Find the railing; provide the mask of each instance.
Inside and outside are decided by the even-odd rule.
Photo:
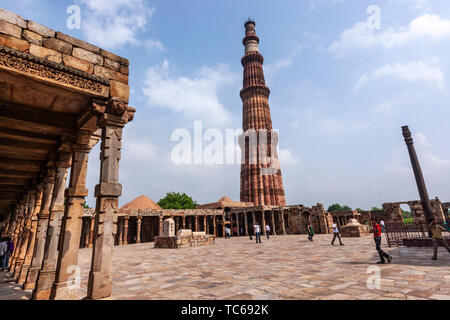
[[[394,246],[401,246],[404,244],[403,241],[405,239],[414,239],[429,238],[429,229],[427,224],[423,222],[421,223],[413,222],[415,223],[405,225],[405,222],[389,222],[385,224],[385,234],[389,247]],[[443,232],[444,237],[450,237],[450,232],[446,231],[447,232]]]

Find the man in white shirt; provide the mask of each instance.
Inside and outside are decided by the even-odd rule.
[[[385,224],[383,220],[381,220],[380,223],[381,228],[383,233],[387,232],[385,230]]]
[[[336,223],[333,223],[332,225],[334,236],[332,241],[331,243],[333,246],[336,239],[337,238],[338,238],[341,246],[345,245],[342,243],[339,231],[339,229]]]
[[[266,236],[269,241],[270,230],[271,231],[269,224],[268,226],[267,224],[265,228],[266,232]]]
[[[256,243],[261,243],[261,229],[260,225],[256,223],[254,226],[256,241]]]

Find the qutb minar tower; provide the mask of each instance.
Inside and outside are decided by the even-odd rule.
[[[245,24],[246,33],[243,43],[245,47],[245,54],[241,61],[244,68],[243,87],[240,93],[243,104],[243,133],[240,137],[239,141],[243,158],[241,166],[241,176],[240,197],[242,202],[252,202],[257,206],[281,206],[286,204],[283,182],[277,154],[278,136],[277,132],[272,131],[272,125],[270,109],[268,99],[271,92],[266,85],[262,66],[264,59],[258,50],[259,39],[255,32],[255,22],[249,19]]]

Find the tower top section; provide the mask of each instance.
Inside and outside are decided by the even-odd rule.
[[[259,52],[258,43],[259,45],[259,39],[255,31],[255,21],[249,18],[245,23],[244,26],[246,31],[245,33],[245,37],[243,40],[243,44],[245,47],[245,53],[254,52]]]

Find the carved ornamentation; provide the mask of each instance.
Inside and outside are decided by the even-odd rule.
[[[73,86],[81,89],[99,93],[103,93],[103,86],[109,86],[109,81],[94,75],[43,59],[9,48],[0,45],[0,66],[4,66],[19,71],[24,72],[44,78],[50,79],[64,84]]]

